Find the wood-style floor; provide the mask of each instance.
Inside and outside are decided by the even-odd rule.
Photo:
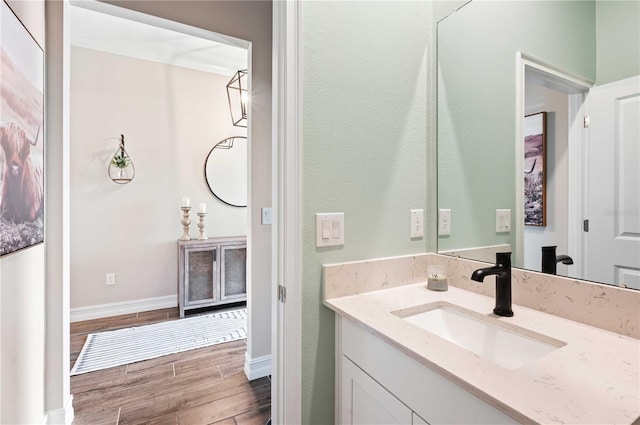
[[[71,377],[71,390],[75,415],[73,425],[121,425],[130,424],[177,425],[264,425],[270,416],[270,381],[267,377],[248,382],[243,370],[246,340],[240,340],[121,366]],[[89,333],[178,319],[178,309],[173,308],[73,323],[71,325],[71,366],[75,362]]]

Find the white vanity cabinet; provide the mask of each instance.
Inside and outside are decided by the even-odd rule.
[[[347,318],[336,315],[336,423],[353,425],[360,424],[454,424],[467,423],[516,424],[518,422],[409,356]]]
[[[342,372],[341,386],[343,395],[340,415],[342,424],[397,425],[412,423],[412,411],[345,356],[342,356],[341,362]]]

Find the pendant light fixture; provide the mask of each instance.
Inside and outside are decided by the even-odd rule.
[[[232,78],[226,86],[232,122],[234,126],[243,127],[247,127],[247,114],[248,92],[248,74],[247,70],[239,70],[234,74]]]

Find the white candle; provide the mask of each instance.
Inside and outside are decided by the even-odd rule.
[[[181,206],[184,207],[190,207],[190,198],[188,197],[183,197]]]
[[[200,203],[199,206],[199,212],[202,213],[206,213],[206,203]]]

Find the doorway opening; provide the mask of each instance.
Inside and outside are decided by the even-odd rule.
[[[245,137],[247,146],[251,144],[251,116],[245,129],[233,125],[226,85],[239,70],[248,70],[248,92],[251,93],[251,43],[222,35],[105,5],[83,2],[70,7],[71,27],[70,54],[70,128],[71,280],[71,322],[135,314],[134,324],[146,320],[144,310],[154,310],[146,315],[149,322],[174,318],[171,309],[176,304],[177,256],[176,242],[183,230],[181,205],[188,196],[196,204],[205,204],[206,218],[205,229],[207,237],[252,235],[246,208],[239,208],[220,201],[212,195],[205,176],[205,162],[213,147],[229,137]],[[128,153],[136,166],[136,178],[124,186],[104,183],[108,161],[117,147],[115,141],[122,133],[126,137]],[[224,361],[245,373],[247,344],[228,349],[241,360]],[[245,380],[221,366],[207,381],[231,377]],[[264,401],[264,388],[271,386],[268,382],[249,387]],[[197,218],[192,214],[191,237],[198,237]],[[251,273],[246,273],[246,289],[251,292]],[[185,361],[205,361],[201,356],[191,359],[186,351]],[[171,367],[174,379],[179,365],[176,359]],[[251,153],[245,153],[245,170]],[[255,406],[262,415],[265,405]],[[208,368],[194,365],[201,372]],[[104,284],[107,273],[109,285]]]
[[[516,103],[517,112],[516,135],[516,176],[522,176],[516,180],[516,217],[525,217],[525,191],[524,182],[526,174],[524,141],[526,133],[524,121],[525,116],[544,112],[546,116],[545,131],[544,166],[544,206],[547,219],[544,226],[530,226],[519,223],[516,227],[516,249],[518,260],[527,269],[541,271],[542,246],[557,246],[557,255],[569,255],[573,261],[571,265],[558,264],[558,274],[578,278],[582,278],[583,258],[583,236],[577,223],[581,222],[586,184],[584,178],[588,173],[583,159],[584,143],[587,137],[583,124],[586,108],[585,104],[588,92],[593,83],[563,70],[521,53],[518,59],[517,82],[519,99]]]

